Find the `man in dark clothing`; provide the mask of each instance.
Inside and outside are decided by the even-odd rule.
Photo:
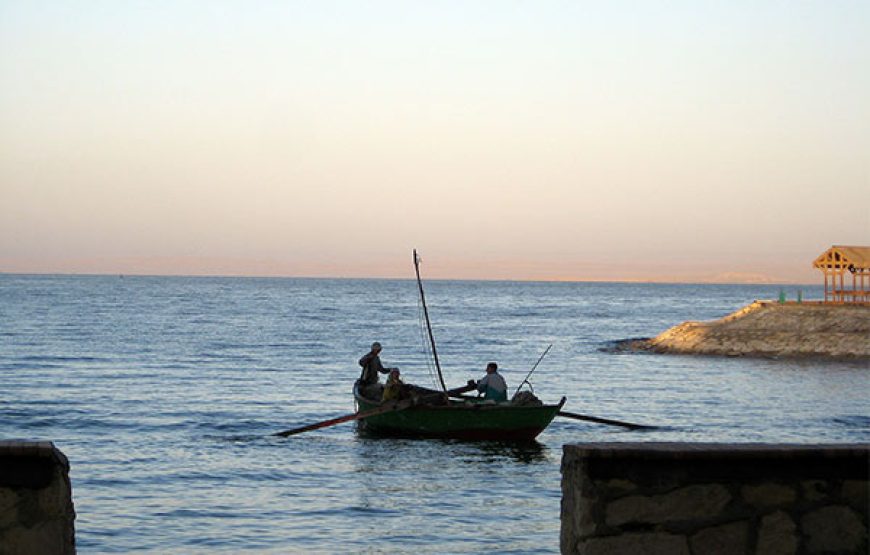
[[[381,344],[374,341],[370,352],[363,356],[359,361],[362,371],[360,379],[361,390],[364,395],[379,400],[381,399],[381,390],[378,383],[379,379],[378,373],[387,374],[392,370],[397,370],[397,368],[385,368],[382,364],[379,355],[382,349]]]

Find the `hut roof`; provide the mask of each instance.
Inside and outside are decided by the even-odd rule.
[[[813,266],[817,268],[846,267],[852,266],[856,269],[861,269],[866,270],[870,269],[870,247],[866,246],[839,246],[835,245],[823,253],[813,262]]]

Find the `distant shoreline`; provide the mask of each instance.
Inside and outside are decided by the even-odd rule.
[[[721,319],[709,322],[688,321],[673,327],[653,338],[627,341],[621,348],[630,350],[669,354],[799,358],[816,358],[842,360],[870,360],[870,303],[851,304],[839,304],[815,302],[798,302],[780,303],[769,301],[757,301]]]
[[[368,281],[415,281],[415,277],[371,277],[264,275],[218,274],[172,274],[128,273],[18,272],[0,271],[0,276],[43,277],[108,277],[131,278],[171,278],[234,279],[266,279]],[[675,285],[732,286],[753,286],[801,288],[821,287],[821,283],[777,282],[760,281],[758,282],[726,281],[668,281],[624,279],[580,279],[576,280],[560,279],[510,279],[488,278],[425,278],[425,282],[481,282],[504,283],[554,283],[652,285]]]

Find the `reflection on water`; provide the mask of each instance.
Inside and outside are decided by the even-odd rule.
[[[513,443],[507,442],[484,442],[477,444],[483,457],[482,461],[486,463],[492,462],[496,462],[507,459],[512,462],[527,464],[546,462],[548,459],[548,448],[544,445],[536,441],[529,442]]]
[[[505,462],[529,464],[547,462],[550,449],[538,441],[520,442],[494,441],[465,441],[449,439],[404,439],[366,435],[359,433],[356,452],[359,460],[382,459],[388,452],[391,456],[398,457],[409,452],[418,457],[424,457],[438,464],[444,460],[459,461],[471,465],[499,463]]]
[[[408,542],[425,548],[428,541],[421,541],[416,531],[431,529],[430,521],[434,519],[445,522],[444,535],[464,539],[451,550],[459,552],[487,551],[503,542],[505,532],[518,533],[523,539],[513,538],[513,548],[530,552],[551,550],[556,546],[552,539],[558,536],[555,520],[548,526],[523,527],[530,515],[543,509],[558,512],[558,496],[541,496],[540,478],[543,473],[553,479],[558,476],[558,460],[560,453],[553,454],[549,448],[538,442],[519,444],[496,442],[464,442],[453,440],[421,440],[360,437],[356,438],[354,450],[354,491],[348,492],[348,511],[364,511],[377,517],[377,528],[363,533],[370,534],[369,541],[379,543],[388,538],[403,538],[402,548],[410,550]],[[487,526],[494,514],[498,515],[499,527]],[[427,546],[434,552],[452,551],[443,547]]]

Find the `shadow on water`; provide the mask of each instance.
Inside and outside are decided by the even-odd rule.
[[[552,455],[552,449],[535,440],[521,442],[499,441],[467,441],[448,439],[431,439],[407,437],[385,437],[358,431],[352,434],[350,451],[362,461],[405,461],[419,459],[454,463],[464,461],[473,464],[486,464],[495,462],[528,464],[547,463]],[[307,439],[309,443],[322,441],[325,436],[314,433],[285,438],[279,437],[274,434],[206,434],[200,437],[207,441],[228,444],[244,444],[270,446],[292,445],[295,440]]]
[[[644,348],[645,342],[649,341],[650,337],[636,337],[630,338],[606,341],[599,344],[597,350],[602,353],[623,354],[648,354],[649,350]]]
[[[835,425],[858,431],[870,432],[870,416],[858,415],[841,415],[831,419],[831,422]]]
[[[356,435],[359,448],[358,455],[362,458],[390,453],[391,458],[398,458],[405,455],[412,456],[423,456],[456,460],[463,460],[475,463],[507,462],[507,461],[526,464],[546,462],[550,453],[550,449],[536,440],[519,442],[501,441],[467,441],[451,439],[439,439],[412,437],[382,437],[358,429]]]
[[[536,441],[515,443],[507,442],[485,442],[477,444],[481,452],[495,459],[502,458],[509,458],[519,463],[526,463],[524,464],[545,462],[548,460],[549,448],[542,444]]]
[[[207,434],[202,436],[203,439],[216,442],[237,443],[271,443],[276,439],[273,434],[262,435],[264,434],[230,435],[225,436],[221,435]]]

